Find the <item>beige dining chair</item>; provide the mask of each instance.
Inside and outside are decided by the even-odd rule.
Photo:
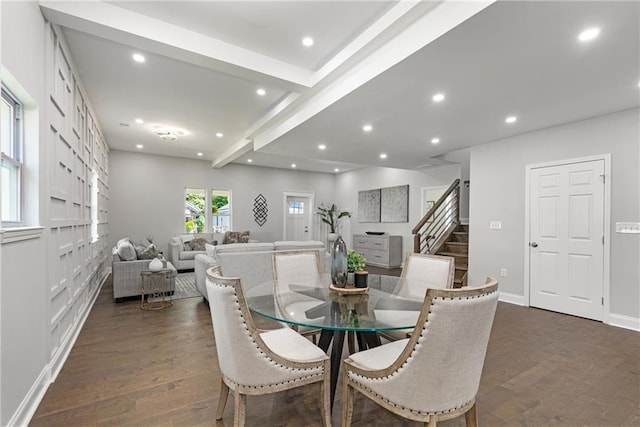
[[[243,426],[245,422],[246,397],[250,395],[263,395],[290,389],[313,383],[320,383],[320,403],[323,425],[331,426],[330,401],[330,361],[323,351],[288,327],[267,331],[256,329],[238,278],[226,278],[221,276],[219,267],[208,269],[206,284],[215,339],[215,343],[221,375],[221,388],[216,415],[217,420],[222,419],[230,390],[234,392],[234,426]]]
[[[427,289],[418,324],[409,338],[388,343],[372,349],[353,354],[343,362],[343,404],[342,427],[351,426],[354,396],[356,391],[390,411],[408,419],[425,423],[433,427],[439,422],[465,415],[467,426],[477,426],[476,400],[488,342],[498,301],[498,282],[492,278],[487,278],[485,285],[474,288],[448,289]]]
[[[301,295],[296,299],[296,295],[289,290],[289,285],[310,283],[314,284],[322,272],[319,252],[316,250],[302,251],[289,251],[273,252],[273,263],[274,293],[282,318],[289,318],[295,322],[305,323],[311,321],[304,312],[324,303],[320,301],[314,301]],[[302,335],[312,337],[312,341],[316,344],[316,335],[320,329],[302,326],[291,326]]]
[[[448,289],[453,288],[455,268],[455,258],[446,256],[414,253],[407,253],[401,275],[405,288],[396,296],[408,298],[424,298],[427,288]],[[383,324],[411,324],[416,322],[419,312],[392,310],[376,310],[376,319]],[[382,336],[391,341],[405,338],[411,333],[411,329],[381,331]]]

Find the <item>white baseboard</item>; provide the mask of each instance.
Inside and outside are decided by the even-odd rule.
[[[608,321],[604,322],[610,325],[622,328],[640,332],[640,318],[638,318],[617,314],[610,313]]]
[[[503,292],[499,292],[499,301],[500,301],[516,305],[525,306],[525,301],[524,296],[520,295]]]
[[[36,411],[46,392],[51,382],[50,372],[51,373],[49,365],[46,365],[13,415],[6,425],[9,427],[27,426]]]
[[[50,362],[43,368],[38,377],[21,403],[7,424],[7,427],[27,426],[31,420],[43,398],[50,384],[54,382],[67,359],[70,352],[93,306],[108,275],[108,271],[105,272],[94,292],[90,297],[90,303],[86,305],[84,310],[78,318],[71,332],[63,343]]]

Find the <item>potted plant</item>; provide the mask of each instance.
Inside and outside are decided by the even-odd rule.
[[[328,224],[329,228],[329,241],[335,241],[338,227],[339,220],[344,217],[349,217],[351,216],[350,212],[341,210],[333,203],[329,208],[322,203],[317,209],[316,213],[321,217],[322,222]]]
[[[347,268],[349,272],[353,272],[354,276],[354,282],[355,286],[359,288],[363,288],[367,287],[368,272],[364,270],[365,266],[366,258],[360,253],[350,248],[347,253]]]

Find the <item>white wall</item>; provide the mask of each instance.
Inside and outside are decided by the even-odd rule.
[[[0,315],[0,373],[0,425],[27,425],[48,386],[62,366],[92,305],[107,271],[106,239],[108,232],[106,217],[106,202],[108,195],[106,157],[107,148],[96,122],[86,119],[93,113],[60,30],[52,26],[43,18],[37,1],[1,2],[2,80],[20,87],[16,94],[20,100],[26,99],[24,173],[25,227],[1,230],[0,287],[2,296]],[[90,241],[90,205],[91,183],[89,179],[91,169],[98,171],[100,190],[99,239]]]
[[[159,247],[166,249],[170,237],[184,232],[184,188],[226,189],[232,191],[232,221],[234,230],[250,230],[252,238],[263,242],[281,240],[283,236],[283,195],[285,191],[314,193],[316,204],[332,200],[335,177],[331,174],[317,173],[230,164],[221,169],[211,168],[211,162],[204,160],[194,160],[112,150],[109,155],[110,173],[109,227],[112,247],[122,236],[141,240],[151,234]],[[253,212],[254,200],[260,193],[267,199],[268,214],[266,223],[261,227],[255,222]],[[318,226],[320,221],[314,221],[313,239],[324,240]]]
[[[337,176],[335,190],[336,194],[335,201],[339,207],[352,213],[352,217],[346,221],[342,233],[349,248],[353,243],[352,238],[353,234],[361,234],[367,231],[383,231],[391,235],[401,235],[403,239],[403,261],[405,253],[413,251],[413,237],[411,231],[421,218],[421,187],[448,186],[456,179],[460,178],[461,165],[448,165],[419,171],[413,171],[398,169],[375,167],[366,168],[340,174]],[[409,221],[405,223],[359,223],[357,217],[358,192],[364,190],[403,185],[409,184]]]
[[[615,221],[640,221],[640,188],[639,162],[640,110],[635,109],[551,128],[477,146],[471,149],[471,163],[469,284],[478,283],[488,275],[499,277],[500,267],[508,268],[508,277],[500,279],[501,291],[518,296],[524,295],[525,166],[531,164],[610,153],[612,170],[609,178],[611,182],[611,240],[610,295],[604,297],[610,302],[610,313],[638,319],[640,315],[640,235],[615,234]],[[502,220],[502,230],[488,230],[491,220]]]

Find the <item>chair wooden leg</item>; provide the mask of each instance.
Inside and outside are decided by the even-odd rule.
[[[465,413],[465,417],[466,425],[468,427],[476,427],[478,426],[477,415],[476,403],[474,402],[473,406]]]
[[[246,411],[246,395],[240,394],[237,390],[234,395],[234,427],[244,427],[245,423]]]
[[[331,427],[332,424],[331,419],[331,413],[330,390],[330,384],[328,364],[325,367],[325,379],[320,383],[321,403],[321,414],[323,419],[323,423],[324,427]]]
[[[436,427],[437,425],[437,420],[436,416],[432,415],[431,415],[428,423],[425,423],[425,427]]]
[[[221,380],[221,384],[219,397],[217,410],[216,415],[216,420],[221,420],[223,416],[224,411],[228,398],[229,392],[229,388],[222,378]]]
[[[351,425],[353,413],[353,409],[354,389],[349,386],[348,382],[347,369],[344,369],[343,376],[343,404],[342,423],[342,427],[350,427]]]

